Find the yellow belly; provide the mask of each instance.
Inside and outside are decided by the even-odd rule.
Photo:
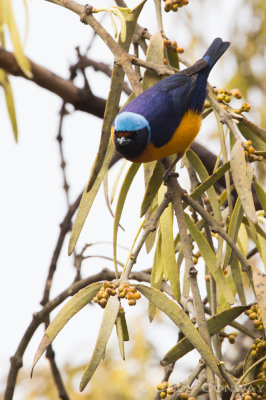
[[[160,159],[176,153],[181,153],[185,151],[191,144],[197,135],[200,129],[202,119],[200,115],[192,111],[188,111],[184,116],[180,124],[173,135],[169,142],[163,146],[158,148],[156,147],[150,142],[146,148],[140,156],[131,160],[135,162],[147,162]]]

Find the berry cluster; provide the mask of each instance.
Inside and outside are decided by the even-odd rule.
[[[162,35],[164,39],[163,38],[164,45],[167,49],[171,49],[174,52],[178,53],[182,53],[184,52],[184,48],[178,46],[176,41],[172,41],[166,38],[164,33],[163,35],[162,33]]]
[[[243,393],[239,394],[236,395],[236,400],[262,400],[266,399],[266,394],[261,392],[259,387],[254,386],[251,390],[247,388],[245,388]]]
[[[96,295],[93,299],[94,302],[99,304],[102,308],[105,308],[107,304],[108,300],[110,296],[114,296],[117,294],[116,290],[119,285],[119,283],[118,282],[114,282],[114,283],[106,281],[100,289]]]
[[[162,0],[165,1],[165,5],[164,8],[165,12],[168,12],[172,10],[172,11],[177,12],[178,10],[178,8],[180,8],[188,4],[189,2],[189,0]]]
[[[192,253],[193,257],[192,256],[193,263],[195,266],[198,262],[198,260],[201,256],[201,254],[199,250],[195,253]]]
[[[169,385],[167,381],[165,381],[155,387],[157,388],[157,389],[160,393],[160,397],[161,399],[165,399],[167,396],[168,395],[172,395],[178,391],[178,387],[175,385]],[[183,391],[179,391],[178,394],[177,398],[181,400],[195,400],[195,398],[194,397],[190,397],[188,392]]]
[[[130,286],[128,282],[126,282],[124,283],[118,287],[118,293],[119,291],[118,297],[121,298],[125,298],[128,300],[128,304],[129,306],[133,306],[135,305],[137,300],[141,298],[141,296],[139,292],[138,293],[135,286]]]
[[[106,281],[93,299],[94,302],[99,304],[102,308],[105,308],[107,304],[109,297],[118,294],[119,299],[125,298],[128,300],[128,304],[131,306],[135,305],[137,300],[141,298],[141,296],[139,292],[138,293],[135,286],[130,286],[128,282],[121,284],[118,282],[110,282]]]
[[[256,338],[254,341],[254,342],[251,347],[251,353],[252,357],[256,358],[260,359],[259,358],[263,357],[266,353],[266,341],[259,338]]]
[[[259,309],[257,304],[253,304],[246,312],[246,315],[248,315],[249,319],[253,321],[254,328],[256,328],[259,332],[263,332],[264,328],[262,322],[262,318],[260,309]],[[266,341],[265,344],[266,346]]]
[[[214,88],[214,92],[216,95],[217,99],[221,104],[222,102],[222,107],[226,109],[232,98],[233,96],[237,99],[241,99],[242,95],[238,89],[226,90],[228,89],[220,88],[221,89]],[[242,103],[241,107],[237,109],[231,109],[230,107],[230,110],[236,114],[240,114],[243,112],[249,112],[251,108],[250,104],[246,102]],[[205,108],[209,108],[210,104],[207,100],[204,104]]]
[[[220,332],[220,339],[222,343],[226,337],[227,338],[230,344],[234,344],[235,343],[235,339],[238,334],[238,333],[234,331],[235,332],[232,332],[228,334],[224,332]]]
[[[253,141],[249,140],[245,142],[244,141],[243,145],[245,153],[245,158],[246,156],[247,161],[251,162],[258,161],[263,161],[263,156],[259,156],[255,154],[254,155],[255,150],[253,146],[252,147],[252,142]]]

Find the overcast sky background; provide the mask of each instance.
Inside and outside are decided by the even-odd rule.
[[[1,287],[0,291],[1,323],[0,377],[4,377],[9,370],[9,357],[13,355],[21,338],[32,318],[32,313],[39,310],[45,281],[51,257],[59,231],[59,225],[66,212],[65,194],[62,189],[62,177],[58,147],[56,139],[61,101],[54,95],[23,79],[11,77],[15,100],[19,132],[19,144],[14,143],[10,123],[5,108],[3,94],[0,90],[0,162],[2,194],[0,198],[1,220]],[[90,27],[83,25],[75,14],[42,0],[33,0],[29,3],[30,21],[26,54],[33,60],[63,77],[68,78],[68,66],[75,61],[75,45],[85,49],[92,35]],[[64,137],[64,146],[71,201],[75,200],[87,181],[98,146],[102,121],[82,112],[76,112],[65,118]],[[62,366],[69,358],[75,363],[88,361],[94,346],[97,330],[90,327],[91,319],[99,326],[102,314],[97,307],[87,307],[66,326],[55,342],[58,364]],[[206,40],[206,48],[215,37],[220,36],[225,40],[231,40],[229,25],[241,0],[216,2],[217,9],[213,9],[213,1],[209,0],[209,14],[202,8],[199,0],[192,0],[190,6],[199,14],[197,30]],[[101,188],[78,244],[79,250],[85,242],[112,241],[112,219],[105,205]],[[143,176],[140,170],[132,188],[122,218],[122,224],[126,229],[125,233],[119,232],[119,242],[129,248],[141,222],[135,219],[139,212],[143,190]],[[67,245],[66,241],[55,277],[51,295],[55,296],[72,282],[75,274],[71,258],[67,257]],[[160,347],[160,358],[176,341],[176,331],[172,323],[167,321],[169,329],[159,326],[155,329],[146,324],[147,332]],[[187,30],[179,28],[182,11],[164,16],[166,34],[185,48],[189,41]],[[218,86],[232,74],[233,63],[228,62],[230,56],[229,52],[211,74],[210,81]],[[88,79],[94,93],[106,99],[108,92],[109,80],[102,74],[88,71]],[[112,65],[112,57],[108,49],[97,38],[89,56]],[[91,259],[83,264],[83,277],[107,267],[112,268],[112,264],[98,259]],[[30,366],[43,332],[42,326],[36,333],[25,354],[24,366]],[[153,21],[153,2],[148,0],[140,21],[153,34],[156,30]],[[16,0],[13,4],[21,32],[24,28],[24,13],[22,1]],[[99,254],[112,255],[112,246],[104,244],[93,247],[88,254]],[[142,252],[136,268],[150,267],[152,258]],[[198,138],[202,144],[209,129],[207,120]],[[109,176],[110,188],[121,164],[113,168]],[[114,5],[111,1],[91,2],[96,7]],[[125,262],[127,252],[119,249],[118,258]],[[128,0],[128,6],[132,8],[139,2]],[[206,49],[197,49],[196,57],[200,57]],[[137,310],[136,306],[128,311],[133,317]],[[111,31],[107,17],[104,24]],[[14,398],[18,400],[21,395],[17,393]],[[231,67],[225,69],[226,62]],[[138,312],[143,313],[140,306]]]

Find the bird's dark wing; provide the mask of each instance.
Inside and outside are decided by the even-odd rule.
[[[181,121],[183,116],[187,110],[188,105],[193,93],[196,84],[197,74],[189,76],[183,73],[179,73],[166,78],[144,92],[125,106],[121,112],[128,111],[141,114],[148,120],[151,130],[151,140],[156,147],[161,147],[169,141]]]

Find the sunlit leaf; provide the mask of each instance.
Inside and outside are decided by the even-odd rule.
[[[168,316],[178,327],[198,351],[206,362],[216,375],[220,376],[220,374],[216,361],[212,352],[199,333],[191,321],[181,307],[178,306],[174,301],[169,299],[165,294],[161,292],[157,289],[138,284],[136,286],[139,292],[140,292],[150,301],[158,308]]]
[[[0,86],[2,86],[4,90],[7,108],[12,126],[12,128],[15,140],[17,141],[18,137],[18,132],[15,107],[13,95],[11,85],[7,75],[4,70],[0,69]]]
[[[256,214],[251,188],[251,181],[247,175],[247,164],[245,158],[244,150],[242,146],[241,142],[237,141],[236,142],[232,149],[231,154],[231,159],[230,163],[231,165],[232,177],[239,197],[244,210],[248,218],[256,225],[258,221]]]
[[[233,307],[229,309],[225,310],[218,314],[208,319],[207,322],[209,333],[212,336],[218,333],[225,327],[237,318],[242,313],[249,307],[245,306],[239,306],[237,307]],[[175,362],[189,352],[195,348],[186,337],[182,338],[175,346],[168,351],[161,362],[161,365],[165,366],[171,363]]]
[[[159,31],[158,31],[151,37],[147,51],[146,58],[146,60],[152,63],[160,65],[163,65],[164,53],[164,44],[161,32]],[[161,79],[158,75],[158,74],[151,70],[147,69],[144,74],[143,85],[143,89],[145,90],[149,88],[155,84]]]
[[[117,317],[119,311],[120,303],[117,296],[114,296],[109,298],[108,302],[104,311],[103,317],[99,332],[94,350],[90,362],[85,371],[81,379],[80,386],[80,391],[83,391],[86,386],[97,368],[101,360],[104,355],[106,347],[108,341]]]
[[[232,255],[231,266],[231,270],[232,276],[236,290],[238,294],[241,304],[244,305],[246,304],[246,298],[245,294],[243,281],[242,277],[241,268],[238,260],[235,254]]]

